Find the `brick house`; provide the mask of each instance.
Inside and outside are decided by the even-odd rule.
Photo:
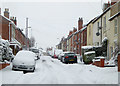
[[[66,40],[67,40],[67,44],[66,46],[62,46],[66,48],[67,45],[67,50],[67,51],[71,51],[77,53],[75,54],[80,54],[81,56],[81,46],[86,46],[87,44],[87,28],[85,25],[83,28],[83,19],[81,18],[79,18],[78,23],[78,31],[77,28],[73,28],[73,31],[69,31],[69,34]]]
[[[10,17],[9,13],[9,9],[7,7],[4,12],[4,16],[0,14],[0,34],[2,38],[9,41],[10,42],[10,46],[13,50],[13,54],[15,55],[21,48],[22,50],[22,48],[25,44],[25,42],[26,38],[29,46],[29,39],[25,37],[25,36],[20,28],[17,27],[17,22],[16,17]]]

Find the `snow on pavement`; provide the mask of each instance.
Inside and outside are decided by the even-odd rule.
[[[0,72],[0,76],[2,73],[2,83],[5,84],[118,84],[118,76],[117,67],[114,67],[102,68],[91,65],[85,65],[81,63],[75,64],[64,64],[59,61],[59,60],[51,58],[50,56],[42,56],[41,59],[36,62],[36,69],[34,73],[29,73],[23,74],[23,72],[21,71],[13,71],[11,70],[12,64],[1,71]]]

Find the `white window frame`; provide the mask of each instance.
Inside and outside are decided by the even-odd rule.
[[[114,20],[114,35],[117,35],[118,31],[118,19],[116,17]],[[115,23],[115,21],[116,21],[116,22]]]
[[[106,30],[106,15],[104,18],[104,30]]]

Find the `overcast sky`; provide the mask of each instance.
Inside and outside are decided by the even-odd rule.
[[[33,28],[31,29],[33,30],[29,29],[29,37],[34,36],[38,47],[41,47],[45,49],[47,47],[55,46],[60,40],[63,36],[67,37],[67,34],[68,36],[70,30],[73,30],[73,27],[78,27],[78,21],[79,17],[82,17],[83,19],[84,24],[85,24],[93,18],[99,15],[102,11],[102,5],[103,1],[101,0],[89,0],[89,3],[88,0],[74,0],[77,2],[75,2],[72,0],[67,1],[67,0],[62,1],[62,2],[58,0],[57,1],[53,0],[50,1],[44,0],[44,2],[41,0],[39,2],[35,0],[36,1],[31,0],[26,2],[24,1],[20,2],[16,2],[13,0],[11,0],[12,2],[3,1],[2,4],[2,14],[5,8],[9,8],[10,14],[10,16],[14,16],[17,17],[17,24],[20,28],[25,29],[26,16],[27,17],[29,18],[29,26]],[[32,30],[32,35],[31,33]]]

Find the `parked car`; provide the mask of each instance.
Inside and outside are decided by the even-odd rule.
[[[28,49],[31,51],[35,53],[38,61],[39,58],[40,60],[40,54],[39,49],[35,48],[31,47],[33,48]]]
[[[33,52],[24,50],[22,50],[18,52],[12,62],[12,70],[18,70],[29,71],[34,72],[36,63],[35,56],[35,54]]]
[[[59,54],[60,54],[64,51],[60,49],[56,49],[54,50],[54,54],[53,58],[58,58]]]
[[[58,56],[58,60],[62,60],[61,59],[64,55],[64,53],[60,53]]]
[[[64,56],[61,57],[61,61],[64,63],[77,63],[77,55],[75,53],[71,52],[66,52],[65,51]]]

